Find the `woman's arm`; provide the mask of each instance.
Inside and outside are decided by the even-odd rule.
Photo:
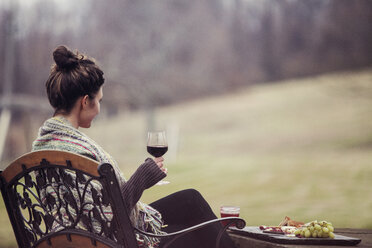
[[[166,176],[166,174],[157,164],[153,159],[147,158],[143,164],[139,166],[139,167],[127,182],[122,186],[121,191],[127,208],[130,212],[134,206],[138,201],[142,195],[143,191],[148,188],[154,185]]]

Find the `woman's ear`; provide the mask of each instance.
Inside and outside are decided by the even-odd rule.
[[[85,96],[81,98],[81,106],[83,110],[85,108],[88,107],[89,101],[88,103],[89,97],[90,96],[86,95]]]

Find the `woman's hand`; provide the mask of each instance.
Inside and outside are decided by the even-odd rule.
[[[163,157],[156,157],[158,158],[154,158],[154,160],[158,167],[166,174],[167,174],[167,168],[165,168],[163,163],[164,159]]]

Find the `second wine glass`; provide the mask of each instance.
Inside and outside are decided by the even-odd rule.
[[[152,132],[148,132],[147,143],[147,152],[156,158],[156,157],[160,157],[164,155],[168,150],[168,145],[166,136],[165,131],[150,131]],[[157,185],[161,185],[170,183],[168,182],[170,181],[162,181],[164,180],[157,182]]]

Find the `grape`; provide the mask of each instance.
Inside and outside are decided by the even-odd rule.
[[[310,222],[309,222],[304,225],[305,226],[314,226],[314,221]]]
[[[315,227],[314,225],[315,230],[317,230],[318,231],[322,229],[322,228],[319,224],[315,224]]]
[[[334,230],[332,223],[325,221],[319,221],[315,220],[305,224],[301,227],[296,229],[293,233],[297,236],[308,238],[335,238],[335,236],[333,232]]]
[[[315,224],[314,228],[316,228],[314,229],[318,231],[321,230],[321,226],[319,224]]]

